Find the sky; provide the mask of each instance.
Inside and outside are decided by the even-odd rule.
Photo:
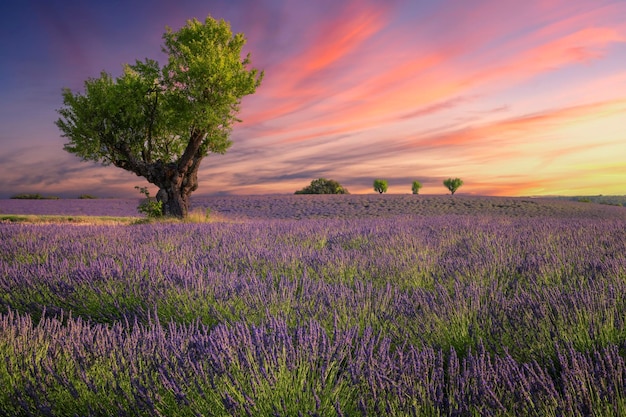
[[[139,197],[135,187],[149,185],[144,179],[115,167],[86,162],[62,150],[66,142],[55,124],[62,106],[62,88],[82,92],[84,81],[105,71],[119,77],[123,64],[150,58],[165,62],[161,47],[166,25],[176,30],[193,18],[203,20],[208,16],[229,21],[234,32],[245,34],[253,67],[265,71],[263,82],[255,94],[244,98],[231,138],[234,143],[225,155],[210,155],[202,161],[196,195],[292,193],[320,177],[337,180],[353,194],[373,193],[373,179],[387,179],[390,194],[410,193],[413,180],[423,183],[422,194],[446,194],[443,179],[456,176],[465,182],[457,194],[514,196],[626,194],[626,0],[613,0],[97,0],[7,0],[0,7],[0,199],[20,193],[36,193],[72,198],[84,193],[102,197]]]

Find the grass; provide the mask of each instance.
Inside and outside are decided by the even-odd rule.
[[[32,215],[0,214],[0,222],[11,223],[51,224],[91,225],[105,225],[128,224],[133,224],[137,222],[139,218],[133,217],[94,216],[88,216],[84,215],[78,216],[54,215]]]
[[[24,214],[0,214],[0,223],[52,224],[85,225],[125,225],[142,224],[161,223],[166,224],[189,223],[208,223],[229,221],[224,216],[211,214],[209,209],[195,209],[190,211],[188,216],[183,219],[167,216],[154,218],[142,217],[135,217],[74,215],[46,215]]]

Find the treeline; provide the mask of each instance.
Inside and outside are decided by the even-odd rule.
[[[10,199],[17,199],[40,200],[58,200],[62,197],[50,195],[46,196],[39,193],[19,193],[10,197]],[[87,194],[83,194],[77,197],[80,199],[96,199],[97,197]]]
[[[309,186],[295,192],[295,194],[349,194],[348,190],[338,182],[332,179],[321,178],[311,181]],[[463,181],[459,178],[449,178],[443,181],[443,185],[449,190],[452,195],[463,185]],[[388,189],[388,181],[384,179],[375,179],[373,182],[373,190],[381,194],[386,193]],[[423,185],[418,181],[413,181],[411,185],[411,190],[413,194],[418,194]]]

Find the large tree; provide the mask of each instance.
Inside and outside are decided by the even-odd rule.
[[[86,160],[112,165],[132,172],[158,187],[157,199],[163,202],[163,214],[184,217],[188,214],[190,194],[198,188],[197,174],[201,161],[210,153],[224,154],[231,144],[229,137],[234,123],[239,121],[236,116],[239,111],[242,97],[254,93],[262,80],[263,72],[249,68],[250,54],[242,58],[242,49],[246,41],[242,33],[233,34],[228,23],[208,16],[204,22],[189,20],[178,32],[167,28],[163,36],[164,44],[162,50],[168,57],[167,63],[162,66],[156,61],[148,59],[124,66],[123,74],[115,79],[104,71],[99,77],[86,80],[83,94],[63,89],[64,107],[58,110],[61,117],[55,122],[68,140],[63,149]]]

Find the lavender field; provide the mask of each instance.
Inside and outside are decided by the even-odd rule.
[[[196,209],[209,209],[220,221],[209,223],[156,223],[121,225],[0,224],[0,415],[21,416],[300,416],[626,416],[626,208],[558,200],[456,196],[350,195],[346,196],[294,196],[216,197],[194,200]],[[136,200],[72,200],[17,202],[0,200],[0,214],[79,214],[136,216]]]

